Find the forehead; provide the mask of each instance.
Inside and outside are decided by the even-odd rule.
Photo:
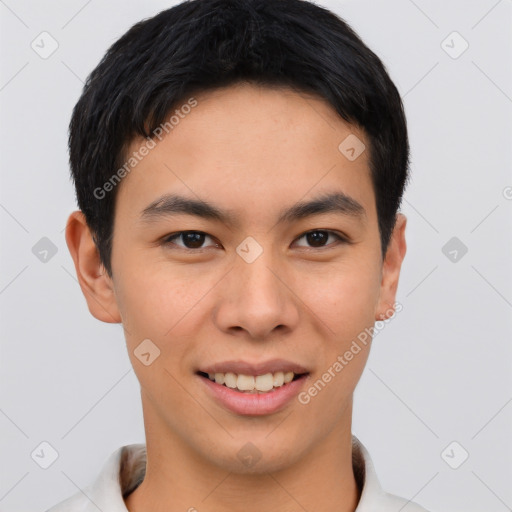
[[[185,99],[182,105],[195,105],[185,108],[176,107],[166,118],[173,122],[154,139],[156,143],[122,180],[117,201],[120,208],[129,204],[128,214],[140,216],[148,205],[164,195],[174,193],[217,204],[223,204],[236,215],[242,216],[249,211],[260,217],[281,212],[283,206],[338,190],[362,204],[368,215],[372,215],[374,199],[368,164],[368,142],[363,131],[343,120],[325,100],[286,88],[270,88],[246,84],[195,94],[192,101]],[[132,155],[148,142],[144,139],[133,140],[126,156]]]

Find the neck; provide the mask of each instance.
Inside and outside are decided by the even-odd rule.
[[[169,429],[146,409],[144,413],[146,429],[147,469],[144,480],[124,501],[129,512],[143,512],[150,509],[154,512],[175,512],[208,510],[218,512],[264,512],[278,509],[283,512],[304,512],[304,510],[354,512],[360,497],[360,490],[355,479],[352,464],[351,410],[345,417],[344,424],[336,427],[305,453],[301,454],[292,462],[277,469],[261,465],[259,472],[243,473],[230,470],[202,457],[173,432],[170,436]]]

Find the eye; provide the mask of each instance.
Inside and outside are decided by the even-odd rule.
[[[197,231],[183,231],[172,234],[168,236],[163,239],[163,245],[176,245],[183,248],[192,250],[197,249],[202,249],[202,247],[206,238],[213,240],[210,236],[203,232]],[[183,245],[178,244],[173,241],[180,240],[183,242]],[[218,247],[219,245],[218,243],[214,243],[213,246]]]
[[[349,243],[349,240],[333,231],[327,230],[320,230],[316,229],[307,232],[300,236],[297,240],[305,239],[307,243],[311,244],[311,248],[327,247],[325,246],[333,244],[326,244],[330,237],[334,237],[338,242],[343,243]],[[297,244],[303,247],[308,247],[308,246]]]
[[[214,240],[211,236],[201,231],[180,231],[167,236],[162,240],[163,245],[174,245],[180,247],[185,250],[190,250],[192,251],[209,247],[203,245],[206,239]],[[300,247],[315,248],[320,248],[327,247],[334,243],[327,244],[328,240],[332,238],[339,243],[350,243],[348,239],[333,231],[316,229],[306,232],[295,240],[305,239],[309,245],[296,244]],[[215,242],[209,246],[220,247],[219,243]],[[175,243],[180,240],[183,243]]]

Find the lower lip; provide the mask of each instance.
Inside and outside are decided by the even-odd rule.
[[[211,395],[225,407],[235,413],[242,415],[263,415],[275,413],[286,406],[300,391],[310,374],[307,374],[302,377],[281,386],[272,391],[265,393],[245,393],[234,390],[223,385],[218,384],[208,378],[197,375],[203,381]]]

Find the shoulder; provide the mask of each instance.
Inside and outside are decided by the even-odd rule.
[[[384,492],[383,492],[376,504],[379,508],[378,507],[379,512],[396,512],[400,511],[407,512],[429,512],[423,507],[416,503],[401,497]]]
[[[87,499],[80,491],[70,497],[48,509],[46,512],[82,512],[86,511]]]
[[[124,502],[123,494],[131,489],[139,482],[141,474],[145,469],[145,445],[141,444],[121,446],[108,457],[96,479],[86,487],[67,498],[45,512],[96,512],[100,510],[116,512],[127,512]]]
[[[352,441],[354,474],[361,490],[361,495],[360,500],[355,512],[398,512],[403,510],[405,512],[429,512],[418,504],[404,498],[388,493],[382,489],[371,458],[367,450],[361,442],[354,436]]]

